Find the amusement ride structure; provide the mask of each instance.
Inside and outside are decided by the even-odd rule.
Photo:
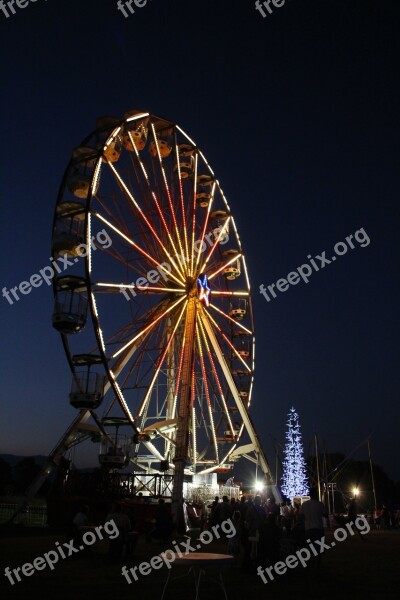
[[[250,286],[244,255],[234,217],[215,174],[195,142],[176,124],[147,112],[132,110],[121,119],[110,117],[99,118],[95,131],[74,150],[62,182],[55,209],[52,244],[52,257],[64,257],[65,271],[59,267],[54,282],[53,327],[60,333],[72,374],[70,403],[78,413],[49,457],[49,461],[29,492],[32,496],[68,449],[87,438],[100,442],[99,462],[106,470],[121,469],[132,463],[139,472],[172,475],[172,510],[182,502],[184,481],[216,472],[229,471],[241,456],[248,458],[265,474],[278,501],[280,496],[249,414],[253,389],[254,363],[254,333]]]

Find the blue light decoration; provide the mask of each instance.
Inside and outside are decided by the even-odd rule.
[[[197,280],[198,299],[204,304],[208,307],[210,303],[210,297],[211,289],[209,285],[207,276],[203,273],[204,274],[200,274]]]
[[[302,439],[300,431],[299,416],[292,406],[288,415],[288,420],[287,424],[288,428],[286,435],[286,442],[284,454],[282,483],[281,490],[286,497],[291,499],[296,496],[305,496],[309,495],[308,479],[306,471],[306,466],[304,458]]]

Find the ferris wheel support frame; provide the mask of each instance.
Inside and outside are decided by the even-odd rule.
[[[270,467],[263,449],[260,443],[249,415],[240,397],[231,372],[227,364],[213,329],[210,325],[208,317],[203,308],[199,306],[199,312],[200,318],[208,335],[216,355],[219,360],[227,382],[243,421],[246,430],[249,436],[255,453],[257,457],[257,461],[265,475],[269,477],[271,481],[274,481]],[[276,502],[281,502],[282,498],[276,482],[272,487],[272,491]],[[240,454],[239,447],[236,451],[236,455]]]

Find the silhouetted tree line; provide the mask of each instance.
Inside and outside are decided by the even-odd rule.
[[[0,458],[0,495],[11,494],[16,495],[24,493],[41,470],[41,466],[37,464],[34,457],[27,457],[22,459],[13,466],[6,462],[4,459]],[[50,484],[46,482],[42,489],[45,494],[48,489]]]

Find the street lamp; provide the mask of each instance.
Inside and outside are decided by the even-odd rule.
[[[256,492],[260,492],[263,490],[263,486],[264,487],[262,482],[260,481],[256,481],[255,486],[255,490]]]
[[[354,487],[353,490],[354,497],[356,498],[359,493],[359,491],[357,487]]]

